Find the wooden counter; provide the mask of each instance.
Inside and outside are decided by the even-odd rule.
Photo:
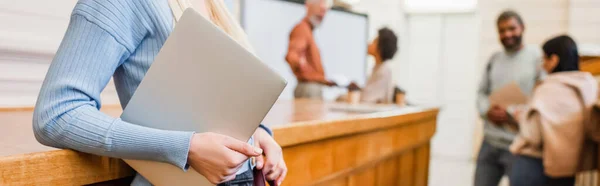
[[[582,56],[580,59],[580,67],[581,71],[589,72],[596,76],[600,75],[600,56]]]
[[[405,108],[393,111],[365,114],[332,111],[328,108],[335,103],[323,103],[319,101],[299,100],[295,101],[278,101],[263,122],[274,130],[276,141],[283,147],[284,157],[289,169],[289,173],[283,185],[408,185],[427,186],[429,159],[429,143],[435,132],[437,108]],[[66,150],[59,150],[41,145],[35,140],[31,127],[32,109],[7,110],[0,109],[0,179],[0,185],[83,185],[118,179],[133,175],[133,171],[120,160]],[[111,107],[101,110],[109,115],[118,116],[121,112],[119,107]]]

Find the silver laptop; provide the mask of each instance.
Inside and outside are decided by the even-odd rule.
[[[124,121],[153,128],[169,130],[204,132],[213,132],[230,136],[243,141],[248,141],[261,122],[286,86],[286,82],[283,78],[239,44],[193,9],[189,8],[183,14],[180,20],[167,40],[130,101],[127,105],[121,117]],[[180,186],[191,185],[211,185],[204,177],[192,169],[186,172],[172,165],[165,163],[137,160],[124,160],[134,169],[155,185],[176,185]]]

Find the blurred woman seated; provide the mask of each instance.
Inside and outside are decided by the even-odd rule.
[[[519,132],[509,150],[516,155],[510,176],[511,186],[534,186],[575,185],[575,174],[593,164],[585,161],[592,152],[593,148],[586,148],[586,128],[592,124],[590,120],[593,107],[597,101],[598,91],[598,83],[590,73],[579,71],[579,57],[576,43],[568,36],[559,36],[548,41],[542,46],[545,55],[543,67],[549,74],[536,88],[528,106],[523,109],[514,109],[513,115],[518,122]]]
[[[360,103],[392,103],[394,95],[394,85],[392,75],[392,64],[389,62],[394,56],[397,51],[397,37],[393,31],[387,28],[383,28],[378,31],[378,36],[368,45],[368,54],[375,58],[375,67],[364,88],[360,92]],[[360,90],[360,87],[354,82],[348,86],[349,91],[356,90]]]

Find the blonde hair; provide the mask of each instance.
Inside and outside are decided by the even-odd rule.
[[[211,21],[215,25],[220,28],[231,37],[248,50],[253,53],[254,52],[251,46],[246,34],[237,21],[231,14],[228,10],[223,0],[202,0],[205,4],[207,13]],[[170,0],[170,5],[176,20],[178,20],[181,13],[188,8],[192,7],[192,4],[187,0]]]

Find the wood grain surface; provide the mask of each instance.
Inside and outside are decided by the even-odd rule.
[[[599,75],[600,75],[600,56],[584,56],[580,58],[580,67],[581,71],[589,72],[596,76]]]

